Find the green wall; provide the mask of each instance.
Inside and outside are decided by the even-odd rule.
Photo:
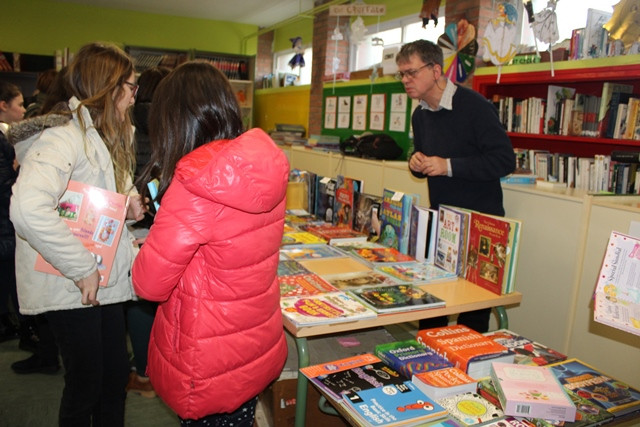
[[[71,52],[77,51],[80,46],[92,41],[110,41],[122,46],[129,45],[174,49],[191,49],[236,54],[255,55],[257,49],[256,26],[209,20],[177,17],[172,16],[102,8],[50,0],[0,0],[0,8],[2,19],[2,35],[0,39],[0,51],[47,55],[53,55],[56,49],[69,48]]]

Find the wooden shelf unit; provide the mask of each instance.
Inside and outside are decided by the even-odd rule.
[[[551,64],[547,63],[507,66],[502,67],[498,84],[498,69],[494,67],[477,68],[473,78],[473,88],[490,100],[494,95],[511,96],[518,98],[539,97],[547,100],[548,85],[555,85],[575,88],[577,93],[601,96],[603,82],[608,81],[634,85],[634,94],[640,94],[640,54],[620,57],[558,62],[554,63],[554,76],[551,75]],[[596,154],[609,154],[614,150],[634,151],[640,149],[640,142],[632,140],[597,138],[509,132],[509,136],[514,148],[545,149],[554,152],[571,153],[578,156],[592,157]]]

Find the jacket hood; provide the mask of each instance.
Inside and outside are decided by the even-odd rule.
[[[36,139],[32,137],[41,133],[46,129],[65,125],[72,119],[71,115],[61,114],[48,114],[24,120],[14,124],[9,129],[7,135],[8,142],[15,147],[16,155],[19,163],[22,163],[25,154]]]
[[[184,185],[186,189],[203,198],[250,213],[268,212],[276,207],[285,197],[289,170],[289,163],[284,153],[275,144],[265,132],[256,128],[246,132],[235,139],[213,141],[189,153],[179,161],[174,177]]]

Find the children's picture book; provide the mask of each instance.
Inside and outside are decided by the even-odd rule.
[[[311,233],[304,231],[294,231],[292,232],[283,233],[281,244],[283,246],[287,245],[314,244],[324,244],[328,242],[326,240]]]
[[[408,249],[408,254],[416,259],[417,261],[432,264],[434,259],[436,239],[436,234],[438,215],[438,210],[427,208],[413,204],[411,212],[411,220]]]
[[[367,272],[355,273],[334,274],[322,276],[324,279],[340,290],[348,290],[366,287],[389,285],[399,284],[399,282],[388,276],[376,271],[372,270]]]
[[[443,282],[457,280],[455,273],[449,272],[432,264],[415,262],[417,263],[403,263],[380,265],[376,266],[375,270],[379,271],[401,282],[417,284],[423,284]]]
[[[537,427],[555,427],[559,425],[563,427],[592,427],[610,423],[614,421],[615,417],[610,413],[602,408],[598,407],[588,400],[581,397],[577,394],[569,390],[564,389],[576,408],[576,418],[574,422],[562,422],[538,418],[527,418]]]
[[[402,384],[406,379],[393,369],[385,364],[376,356],[370,353],[362,354],[302,368],[300,370],[310,381],[336,401],[340,401],[349,392],[353,390],[362,390],[396,384]]]
[[[472,426],[490,422],[504,417],[504,413],[500,408],[486,400],[474,392],[468,392],[439,399],[437,402],[448,411],[449,415],[463,426]]]
[[[514,363],[518,364],[543,366],[548,364],[566,360],[567,356],[542,344],[515,333],[506,329],[501,329],[484,333],[485,336],[497,342],[515,353]]]
[[[476,392],[477,381],[469,376],[457,367],[446,367],[440,369],[432,370],[413,374],[412,381],[419,389],[432,399],[437,400],[459,394],[471,392]]]
[[[426,346],[432,348],[474,379],[478,379],[489,375],[491,362],[498,362],[513,363],[514,354],[505,347],[477,332],[463,325],[450,325],[442,327],[419,330],[417,334],[417,340]]]
[[[420,391],[412,382],[408,380],[400,384],[396,384],[356,391],[348,393],[344,401],[347,407],[357,414],[357,418],[364,420],[365,425],[384,426],[414,425],[420,422],[447,417],[447,412],[443,407]]]
[[[616,231],[612,231],[609,238],[596,284],[594,306],[594,320],[598,322],[640,336],[640,239],[635,237],[620,233]]]
[[[408,254],[408,249],[411,220],[411,207],[419,202],[419,196],[415,194],[409,194],[385,188],[383,191],[380,215],[381,221],[381,228],[379,242],[384,245],[398,250],[404,254]]]
[[[356,257],[368,263],[373,267],[379,265],[401,263],[416,263],[414,258],[402,253],[395,248],[382,246],[377,246],[375,247],[369,247],[352,249],[348,252]]]
[[[315,184],[316,174],[308,171],[295,168],[292,168],[289,174],[289,185],[287,189],[287,205],[291,204],[289,198],[295,198],[294,204],[299,208],[305,210],[311,214],[314,213],[315,206],[312,206],[315,201],[316,182]],[[300,184],[298,185],[291,185],[293,184]]]
[[[301,245],[281,247],[279,252],[294,260],[308,260],[313,259],[334,258],[345,257],[346,254],[335,247],[324,244],[317,244],[313,245]]]
[[[445,301],[411,284],[398,284],[396,285],[388,285],[377,287],[371,287],[355,289],[350,291],[353,295],[366,305],[374,310],[378,313],[386,313],[404,311],[410,311],[437,308],[445,306]]]
[[[334,211],[332,224],[337,225],[345,225],[349,227],[353,227],[354,206],[354,193],[363,191],[363,181],[341,175],[337,175],[336,180],[336,185],[334,203]]]
[[[100,277],[99,286],[107,286],[115,256],[125,222],[129,201],[128,196],[72,180],[68,184],[65,192],[60,199],[57,208],[58,213],[73,234],[93,256],[96,261]],[[34,270],[60,276],[63,275],[39,254],[37,254]]]
[[[367,240],[368,235],[359,232],[354,230],[348,225],[335,225],[328,223],[318,225],[315,224],[304,226],[304,230],[330,242],[340,239],[354,239]]]
[[[358,300],[351,296],[343,292],[333,292],[322,294],[303,296],[284,297],[280,299],[280,304],[283,315],[296,325],[301,326],[306,326],[330,323],[336,323],[373,318],[377,316],[376,312],[366,306]]]
[[[555,375],[565,388],[572,391],[596,405],[607,410],[616,417],[640,410],[640,391],[626,383],[613,378],[575,357],[564,361],[549,365]]]
[[[450,362],[431,349],[426,348],[414,339],[409,340],[377,344],[374,350],[374,354],[387,364],[392,367],[403,375],[410,380],[414,374],[438,370],[453,366]]]
[[[354,194],[354,218],[353,229],[358,232],[366,234],[371,237],[380,235],[380,209],[382,201],[382,197],[381,196],[364,193],[360,191]]]
[[[308,295],[314,295],[329,292],[338,291],[339,290],[326,281],[321,277],[313,273],[303,273],[305,274],[300,274],[284,276],[278,276],[278,281],[280,289],[280,293],[281,297],[286,297]]]
[[[551,371],[546,367],[493,362],[491,366],[491,377],[503,410],[506,415],[540,418],[558,421],[565,421],[574,422],[576,415],[576,408],[562,386]]]
[[[545,134],[560,134],[560,119],[564,99],[572,99],[575,93],[575,88],[566,87],[554,85],[549,85],[548,88],[546,109],[545,122]]]
[[[452,272],[459,276],[463,274],[465,269],[468,230],[470,217],[471,212],[444,205],[439,206],[438,226],[436,233],[436,252],[434,262],[435,265],[447,271]]]
[[[324,176],[316,176],[316,202],[315,213],[316,217],[324,220],[330,223],[333,221],[334,209],[334,203],[336,192],[336,180],[330,177]]]
[[[321,276],[334,275],[367,273],[371,272],[371,268],[367,265],[352,257],[344,256],[343,257],[318,259],[308,259],[299,261],[302,265],[310,271]]]

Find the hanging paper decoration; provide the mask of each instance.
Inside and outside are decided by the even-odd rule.
[[[442,48],[444,57],[444,74],[453,82],[461,82],[465,81],[475,66],[475,56],[478,50],[478,44],[476,40],[476,32],[475,27],[466,20],[462,19],[457,24],[451,23],[445,27],[445,33],[438,38],[438,45]]]
[[[483,60],[490,61],[498,67],[497,82],[500,83],[501,67],[513,59],[517,52],[517,48],[515,42],[518,30],[518,13],[516,7],[512,4],[506,1],[498,4],[498,13],[497,17],[491,20],[486,27],[482,41],[484,47]]]
[[[351,25],[351,43],[356,44],[360,42],[364,39],[367,30],[364,24],[364,22],[360,16],[358,16]]]
[[[305,65],[304,56],[303,58],[304,49],[302,45],[302,38],[298,36],[299,37],[290,38],[291,43],[292,41],[292,46],[294,50],[294,55],[289,62],[288,65],[293,69],[298,66],[299,67],[304,67]]]
[[[421,11],[418,17],[422,18],[422,28],[426,28],[428,23],[431,18],[434,22],[434,27],[436,27],[438,23],[438,14],[439,10],[440,0],[423,0]]]
[[[557,0],[548,0],[547,7],[538,13],[534,14],[534,21],[531,25],[536,39],[548,44],[551,66],[551,75],[554,76],[552,45],[559,39],[559,35],[556,12],[555,12]]]

